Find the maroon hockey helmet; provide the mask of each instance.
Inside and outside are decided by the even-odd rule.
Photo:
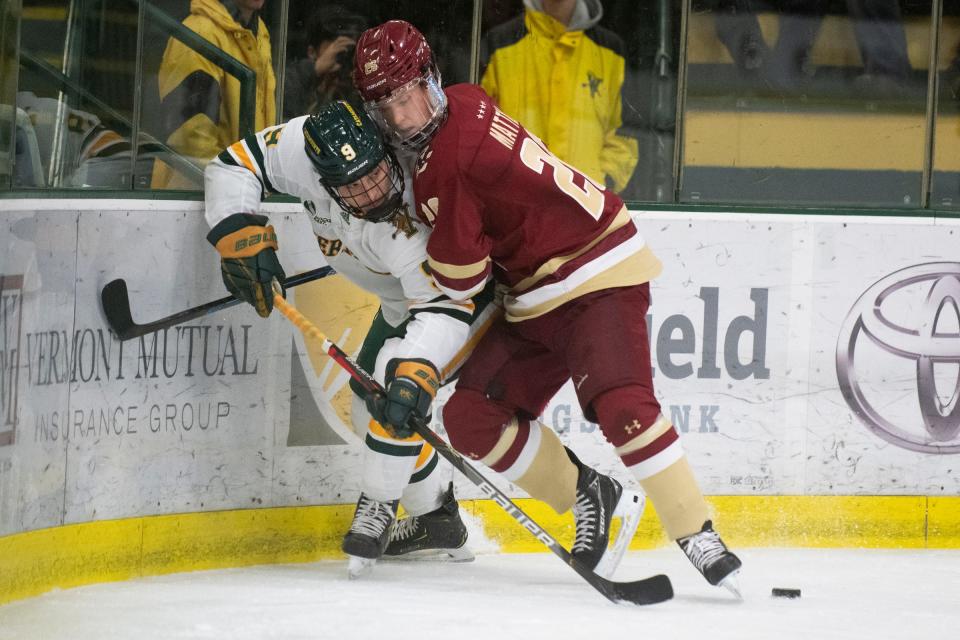
[[[432,50],[421,32],[408,22],[400,20],[391,20],[362,33],[357,43],[354,61],[353,79],[356,87],[365,103],[386,97],[395,90],[420,77],[433,65]]]
[[[440,76],[430,46],[420,31],[410,23],[400,20],[391,20],[364,32],[357,42],[353,74],[354,83],[364,102],[365,109],[383,130],[392,145],[418,149],[427,142],[445,118],[447,106],[446,96],[440,87]]]

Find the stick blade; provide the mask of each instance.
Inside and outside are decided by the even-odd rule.
[[[123,279],[115,279],[104,286],[101,292],[101,303],[108,324],[121,341],[136,336],[135,325],[131,315],[127,285]]]
[[[630,582],[619,582],[605,581],[602,591],[607,598],[615,602],[622,602],[640,605],[650,605],[670,600],[674,594],[671,581],[667,575],[660,574],[642,580]]]

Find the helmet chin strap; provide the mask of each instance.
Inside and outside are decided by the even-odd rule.
[[[383,222],[391,220],[399,212],[402,205],[402,194],[394,193],[383,203],[364,213],[362,219],[373,222]]]

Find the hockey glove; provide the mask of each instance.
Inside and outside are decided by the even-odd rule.
[[[408,422],[412,414],[424,420],[429,413],[431,404],[439,387],[439,373],[432,363],[423,359],[413,359],[405,360],[396,358],[389,361],[386,372],[386,394],[368,394],[366,401],[367,407],[373,418],[398,439],[409,438],[414,432]]]
[[[212,229],[207,237],[221,255],[221,270],[224,283],[230,293],[253,306],[261,317],[269,317],[273,307],[272,281],[276,278],[282,283],[286,277],[276,255],[277,239],[273,227],[265,224],[268,219],[264,216],[249,214],[235,214],[223,220]]]

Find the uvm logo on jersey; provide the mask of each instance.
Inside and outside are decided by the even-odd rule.
[[[960,453],[960,297],[960,263],[939,262],[913,266],[890,274],[869,287],[854,304],[843,324],[837,344],[836,365],[841,392],[849,406],[873,433],[889,442],[912,451],[928,453]]]
[[[18,413],[17,401],[19,376],[21,325],[21,290],[23,279],[21,275],[0,275],[0,446],[10,445],[14,442]]]
[[[290,419],[287,446],[341,445],[355,440],[351,419],[353,395],[348,384],[350,377],[342,368],[330,359],[318,341],[305,339],[300,332],[295,332],[292,363]],[[358,288],[342,276],[333,276],[298,287],[295,293],[295,303],[299,310],[327,332],[342,349],[355,357],[379,308],[379,300],[373,295]]]

